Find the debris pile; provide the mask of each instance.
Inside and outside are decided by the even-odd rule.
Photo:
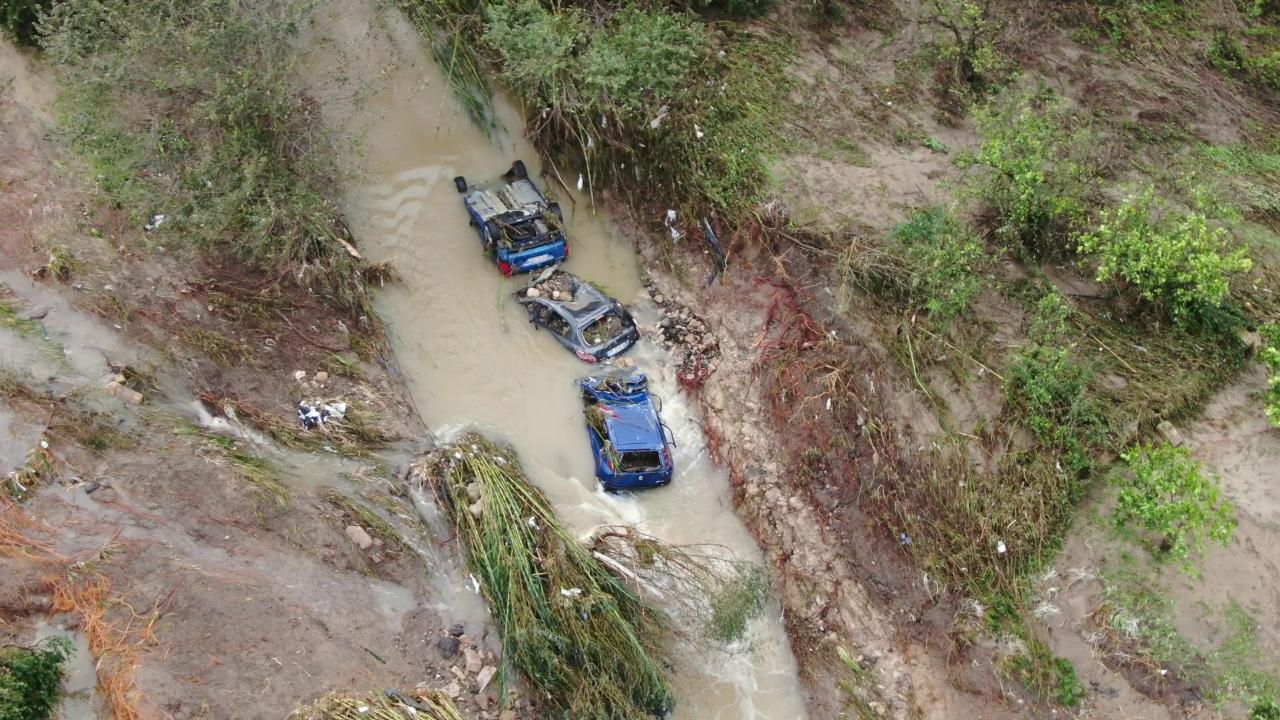
[[[465,720],[463,716],[443,692],[434,690],[416,690],[410,693],[387,690],[380,694],[371,693],[359,694],[337,692],[324,697],[311,706],[297,710],[289,715],[289,720]]]
[[[574,298],[576,291],[576,282],[569,274],[559,271],[555,271],[549,274],[544,273],[519,292],[524,297],[536,298],[541,297],[562,301],[570,301]]]
[[[457,532],[457,541],[480,592],[485,596],[500,633],[504,658],[521,671],[555,716],[576,719],[662,717],[673,707],[669,665],[662,645],[670,633],[667,616],[646,604],[613,568],[572,536],[556,517],[546,497],[527,480],[513,452],[472,433],[456,443],[434,451],[412,469],[415,481],[434,489]],[[499,694],[507,691],[509,680],[505,663],[496,670]]]
[[[720,349],[713,333],[707,323],[686,306],[664,295],[649,285],[650,295],[662,314],[658,327],[660,341],[667,349],[678,356],[677,367],[678,378],[683,387],[694,388],[700,386],[717,367]]]
[[[330,403],[317,400],[299,402],[298,408],[298,417],[304,429],[310,430],[324,425],[333,420],[340,420],[345,417],[348,405],[343,402],[334,402]]]

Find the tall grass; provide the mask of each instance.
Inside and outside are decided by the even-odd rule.
[[[380,694],[358,694],[338,692],[327,695],[308,707],[302,708],[290,714],[287,720],[464,720],[463,716],[449,698],[439,691],[418,691],[409,696],[390,691]]]
[[[458,544],[491,609],[501,636],[505,659],[519,669],[558,717],[586,720],[627,720],[662,716],[673,706],[668,663],[661,645],[669,630],[667,618],[649,605],[562,526],[545,496],[527,481],[513,453],[473,434],[429,456],[419,467],[423,481],[434,486],[456,528]],[[504,688],[509,681],[505,662],[499,676]]]
[[[332,138],[320,129],[318,104],[292,87],[298,26],[313,6],[298,0],[102,0],[57,3],[42,27],[42,44],[63,69],[60,119],[74,146],[87,158],[97,182],[111,203],[125,210],[139,227],[165,217],[150,233],[155,243],[192,245],[207,252],[216,263],[228,254],[275,278],[293,276],[315,289],[334,306],[364,317],[367,300],[361,260],[337,205],[339,174],[332,151]]]

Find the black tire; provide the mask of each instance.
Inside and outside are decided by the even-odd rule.
[[[455,187],[459,193],[465,193],[468,188],[467,182],[463,176],[458,176],[454,178]]]
[[[553,213],[563,221],[563,215],[560,204],[558,202],[554,202],[550,204],[550,208]]]
[[[516,160],[513,164],[512,171],[516,179],[526,179],[528,176],[526,167],[522,160]]]

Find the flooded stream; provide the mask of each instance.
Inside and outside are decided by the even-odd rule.
[[[643,332],[657,317],[641,288],[634,252],[604,216],[591,213],[591,201],[539,176],[535,151],[520,138],[521,121],[514,108],[501,97],[495,99],[501,123],[508,129],[489,139],[460,109],[436,66],[424,55],[418,35],[393,13],[374,14],[364,2],[335,2],[318,15],[305,71],[328,114],[363,139],[358,155],[361,176],[348,197],[353,228],[373,260],[393,260],[404,281],[382,291],[378,309],[391,328],[393,349],[423,419],[440,439],[471,426],[513,443],[530,474],[571,527],[584,534],[599,524],[629,523],[673,543],[716,543],[731,549],[739,558],[761,561],[760,551],[732,510],[726,474],[711,463],[695,412],[678,390],[666,354],[646,340],[629,353],[664,400],[663,416],[677,439],[676,480],[667,488],[641,494],[615,496],[602,493],[595,479],[575,381],[592,370],[531,325],[509,296],[522,281],[503,278],[482,252],[451,179],[460,174],[479,181],[496,176],[520,158],[543,188],[557,193],[565,212],[573,256],[565,268],[604,287],[624,302],[633,303]],[[679,651],[677,719],[801,718],[805,715],[794,663],[776,606],[769,607],[737,649]]]

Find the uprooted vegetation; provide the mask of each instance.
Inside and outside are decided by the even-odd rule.
[[[721,643],[740,639],[748,622],[762,610],[768,583],[762,568],[712,555],[710,549],[672,546],[628,528],[601,528],[590,547],[571,536],[542,493],[527,480],[514,453],[473,433],[427,456],[414,470],[418,481],[434,489],[456,530],[460,549],[494,615],[505,654],[499,674],[500,695],[512,681],[512,666],[531,684],[551,712],[567,718],[659,718],[674,705],[670,646],[685,622],[700,622],[708,638]]]

